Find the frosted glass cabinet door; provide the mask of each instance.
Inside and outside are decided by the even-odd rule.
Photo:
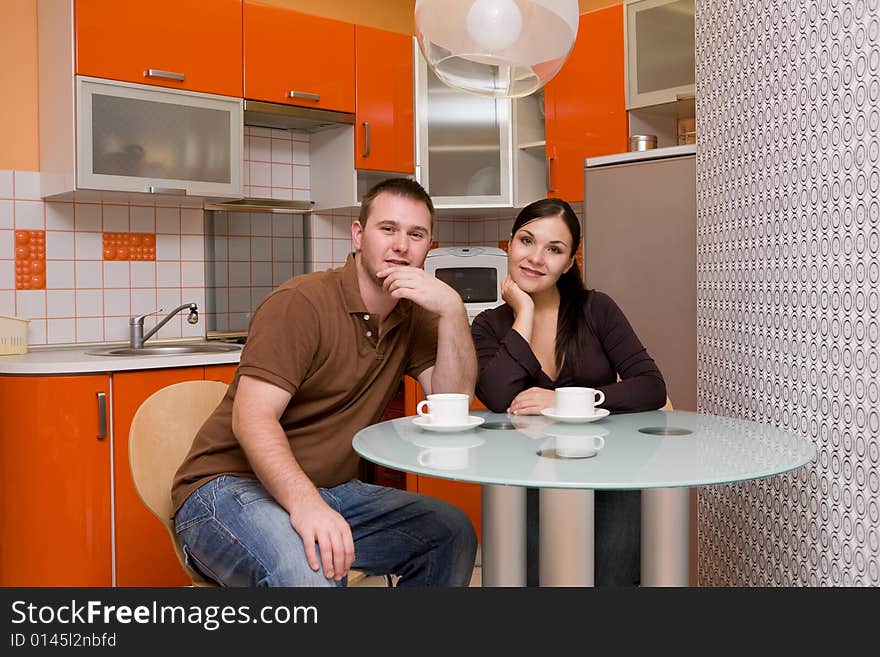
[[[494,99],[460,91],[447,86],[433,74],[416,45],[416,66],[418,178],[432,196],[436,207],[511,205],[512,196],[511,173],[511,104],[509,99]]]
[[[625,38],[626,52],[627,108],[631,109],[692,98],[695,91],[695,61],[694,0],[639,0],[626,5]]]
[[[242,151],[242,104],[240,99],[79,77],[77,81],[78,116],[77,137],[77,184],[79,188],[88,189],[229,197],[240,197],[242,192],[241,175]]]

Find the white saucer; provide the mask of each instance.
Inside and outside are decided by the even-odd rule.
[[[437,432],[457,432],[470,430],[484,423],[485,418],[477,416],[469,416],[468,420],[465,424],[455,425],[437,425],[433,424],[426,418],[420,416],[413,418],[413,424],[425,430]]]
[[[548,408],[541,411],[542,415],[559,422],[570,423],[575,423],[575,424],[591,422],[605,417],[611,414],[609,410],[602,408],[595,408],[593,415],[576,416],[570,415],[558,415],[555,408]]]

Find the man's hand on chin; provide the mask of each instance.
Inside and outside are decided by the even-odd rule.
[[[391,266],[377,272],[377,277],[383,280],[383,287],[394,299],[408,299],[429,311],[442,317],[453,316],[457,313],[465,314],[464,308],[460,295],[452,288],[423,269],[410,266]]]

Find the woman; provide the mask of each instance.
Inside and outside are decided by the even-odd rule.
[[[502,286],[503,305],[481,313],[473,321],[472,332],[480,365],[476,395],[490,410],[518,415],[540,414],[543,409],[554,407],[555,387],[581,386],[599,389],[606,393],[603,407],[615,413],[655,410],[666,402],[665,380],[617,305],[607,294],[585,288],[575,257],[581,238],[580,222],[568,203],[557,198],[538,200],[523,208],[514,222],[508,252],[508,275]],[[597,491],[595,497],[596,529],[595,556],[597,586],[636,586],[639,580],[640,496],[639,491]],[[528,491],[529,585],[537,584],[537,491]]]

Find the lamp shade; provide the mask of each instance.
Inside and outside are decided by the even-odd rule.
[[[579,13],[577,0],[416,0],[414,17],[419,46],[428,64],[439,79],[449,86],[480,95],[495,97],[523,97],[539,89],[559,71],[570,53],[577,34]]]

